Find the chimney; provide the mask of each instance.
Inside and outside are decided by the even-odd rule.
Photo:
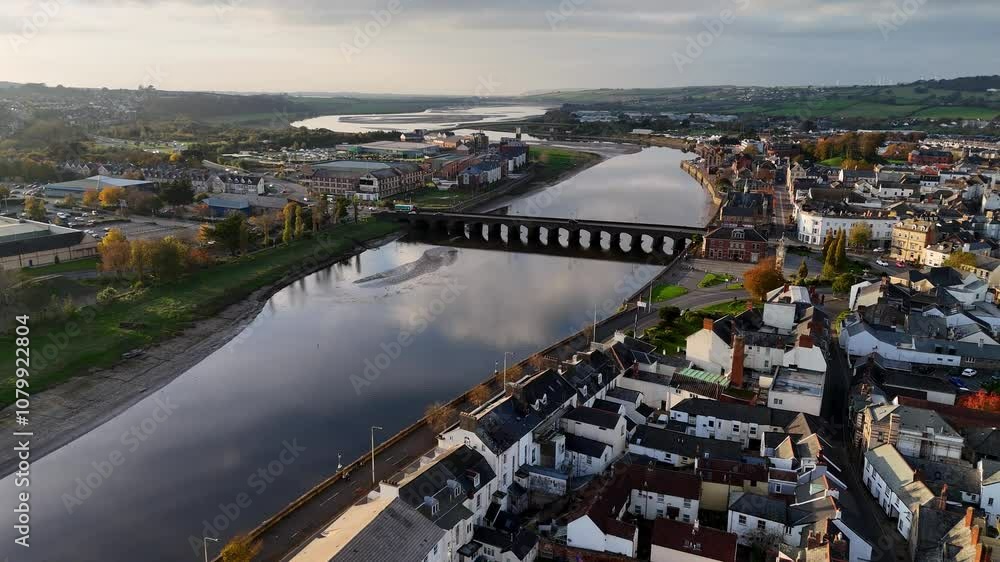
[[[744,383],[744,361],[745,357],[744,340],[742,336],[737,335],[733,337],[733,355],[730,376],[731,384],[736,388],[742,388]]]
[[[803,334],[804,335],[800,335],[798,345],[800,348],[804,348],[808,349],[813,348],[813,339],[811,336]]]
[[[973,562],[989,562],[991,558],[991,549],[986,547],[981,543],[976,546],[976,554]]]
[[[974,514],[974,510],[973,507],[968,507],[965,514],[964,523],[965,528],[971,528]]]
[[[459,417],[459,427],[464,430],[471,432],[475,432],[478,424],[478,419],[473,415],[466,412],[460,412]]]
[[[711,318],[704,318],[703,321],[703,329],[708,330],[713,330],[714,328],[714,320]]]
[[[980,541],[980,535],[981,531],[979,525],[974,525],[971,530],[970,544],[973,546],[979,545]]]

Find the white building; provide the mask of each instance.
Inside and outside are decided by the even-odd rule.
[[[893,225],[899,222],[898,218],[889,216],[883,211],[868,209],[846,212],[811,210],[803,208],[798,213],[798,237],[799,241],[816,246],[824,244],[827,236],[834,234],[840,230],[848,232],[856,224],[868,224],[871,228],[872,236],[871,241],[876,243],[881,242],[891,241]]]
[[[905,537],[909,537],[914,515],[919,507],[934,497],[932,493],[923,482],[914,480],[914,471],[893,445],[885,444],[865,452],[862,478],[865,485],[880,506],[890,518],[898,519],[897,530]]]
[[[650,562],[735,562],[737,551],[737,538],[734,534],[702,526],[696,521],[690,524],[661,518],[654,521],[651,537]]]
[[[984,459],[979,461],[977,468],[979,472],[981,483],[980,504],[980,508],[987,512],[990,525],[997,525],[1000,521],[1000,462]]]
[[[782,432],[783,428],[774,417],[774,412],[766,406],[754,406],[701,399],[688,399],[675,406],[670,412],[670,420],[685,425],[687,434],[696,436],[740,443],[746,449],[751,439],[760,439],[765,432]]]

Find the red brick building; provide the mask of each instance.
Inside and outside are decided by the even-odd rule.
[[[753,228],[741,227],[721,227],[706,235],[703,244],[703,253],[706,258],[748,263],[757,263],[766,256],[767,246],[767,241],[765,237]]]
[[[921,166],[944,164],[952,164],[954,161],[954,154],[948,151],[934,150],[914,150],[909,153],[908,160],[910,164]]]

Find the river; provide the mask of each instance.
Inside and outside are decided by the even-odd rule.
[[[32,546],[29,552],[13,546],[13,476],[0,483],[3,514],[2,552],[14,560],[161,561],[200,560],[196,550],[208,520],[225,523],[222,538],[250,529],[334,471],[340,454],[345,465],[368,449],[370,425],[383,425],[382,440],[419,417],[428,403],[450,399],[488,376],[507,350],[520,359],[588,325],[599,302],[603,317],[658,269],[620,263],[468,249],[455,250],[397,240],[305,278],[274,295],[258,318],[235,339],[162,389],[101,426],[32,465]],[[705,192],[679,168],[682,152],[654,148],[608,160],[559,185],[499,204],[518,214],[703,225],[709,212]],[[234,503],[242,493],[251,501],[236,514],[219,506]],[[397,345],[401,331],[409,334],[406,345]],[[256,476],[262,468],[280,476]]]

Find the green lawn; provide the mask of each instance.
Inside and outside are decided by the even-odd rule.
[[[820,164],[824,166],[837,167],[841,166],[845,158],[843,157],[836,157],[834,158],[828,159],[820,162]]]
[[[600,158],[596,154],[565,149],[548,147],[530,146],[529,151],[529,160],[540,165],[536,169],[536,180],[546,181],[555,179],[564,173],[574,169],[594,162]]]
[[[732,278],[728,275],[724,274],[707,273],[698,284],[698,288],[708,288],[729,282]]]
[[[747,300],[735,300],[708,306],[698,310],[704,312],[723,315],[736,315],[741,313],[747,309]]]
[[[684,287],[676,285],[656,285],[653,290],[652,295],[652,299],[653,303],[667,301],[682,296],[690,292]]]
[[[26,268],[21,270],[21,275],[25,277],[36,277],[73,272],[86,271],[92,271],[96,270],[98,263],[97,257],[92,257],[50,265],[31,268]]]
[[[182,330],[193,321],[214,315],[222,309],[241,300],[257,289],[276,282],[286,275],[313,262],[341,254],[353,247],[354,241],[378,238],[395,230],[396,226],[388,223],[371,222],[360,224],[342,225],[323,233],[316,239],[307,239],[272,248],[194,273],[176,282],[155,286],[130,302],[119,301],[107,306],[85,307],[75,319],[35,321],[31,324],[32,351],[31,392],[35,393],[95,367],[106,367],[117,362],[126,351],[162,340]],[[13,402],[14,373],[9,368],[0,382],[0,406]],[[14,336],[0,336],[0,357],[14,357]],[[56,353],[46,353],[47,348]]]

